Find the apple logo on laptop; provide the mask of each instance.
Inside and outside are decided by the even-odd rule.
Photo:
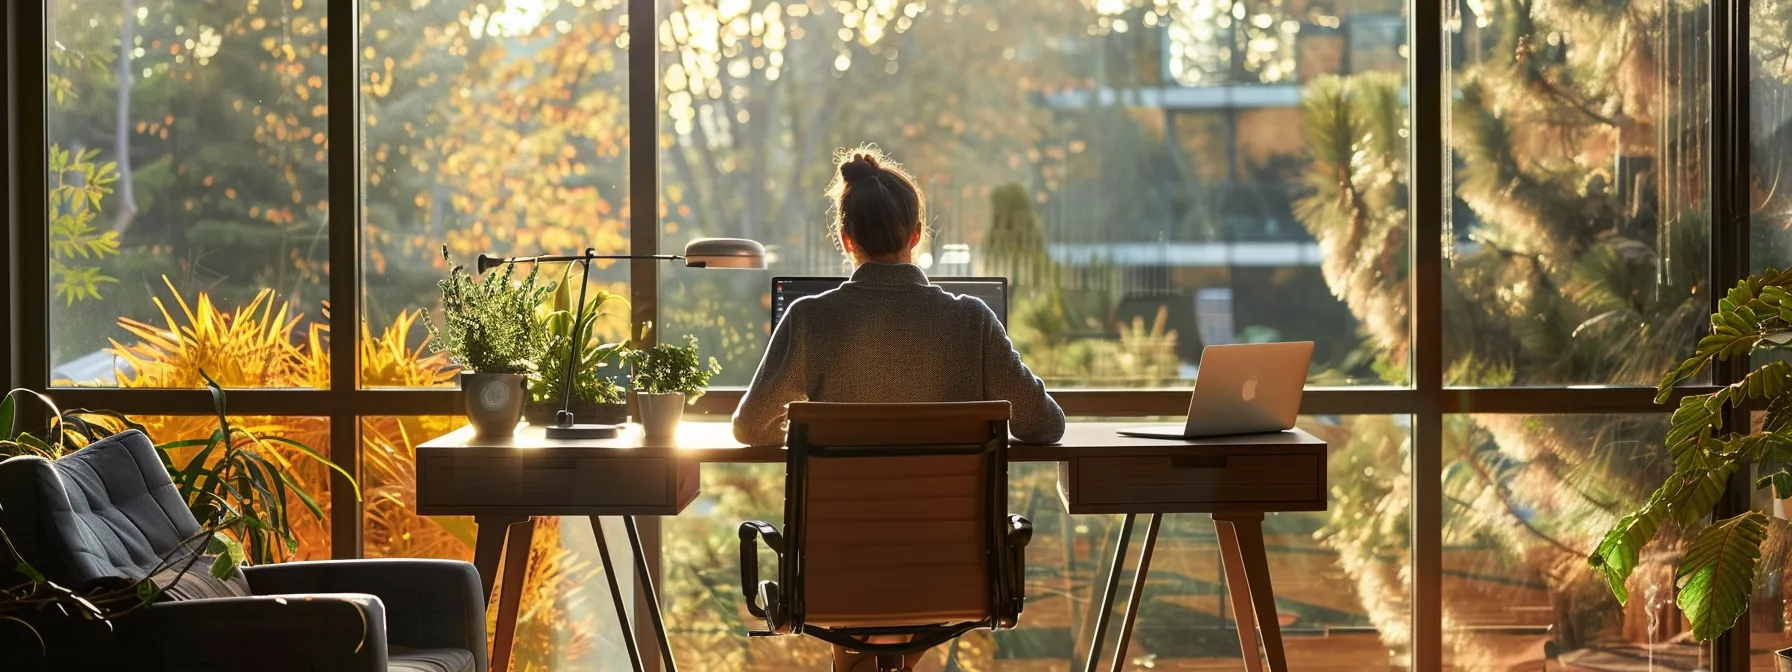
[[[1242,399],[1248,402],[1253,400],[1256,395],[1258,380],[1257,376],[1254,375],[1244,383],[1242,391]]]

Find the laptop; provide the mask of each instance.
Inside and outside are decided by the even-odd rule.
[[[1121,435],[1145,438],[1183,439],[1215,436],[1279,432],[1294,428],[1315,343],[1309,341],[1205,346],[1203,350],[1186,423],[1142,426],[1119,430]]]
[[[971,296],[984,302],[1007,327],[1007,279],[1002,277],[952,277],[931,279],[932,284],[951,294]],[[819,294],[837,288],[849,279],[845,277],[773,277],[772,282],[771,305],[772,326],[776,326],[789,304],[803,297]]]

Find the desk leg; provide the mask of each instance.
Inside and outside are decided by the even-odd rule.
[[[1239,547],[1246,579],[1271,672],[1288,672],[1270,576],[1262,528],[1262,513],[1246,514],[1216,514],[1216,521],[1224,520],[1232,525]]]
[[[1124,669],[1125,657],[1141,601],[1163,513],[1153,513],[1148,523],[1144,542],[1140,553],[1138,566],[1130,593],[1125,614],[1117,640],[1117,644],[1111,664],[1109,668],[1110,672],[1119,672]]]
[[[499,672],[510,670],[510,661],[521,597],[525,587],[534,527],[533,519],[526,519],[508,526],[503,561],[504,575],[500,596],[492,654],[490,664],[492,669]]]
[[[622,634],[623,641],[634,671],[643,672],[644,666],[634,634],[634,629],[628,617],[625,598],[621,591],[605,534],[599,516],[590,516],[589,519],[599,551],[604,572],[612,598],[615,612]],[[637,567],[637,572],[646,572],[646,567]]]
[[[670,644],[657,593],[653,584],[651,572],[648,571],[646,558],[634,516],[623,516],[636,566],[636,572],[646,593],[646,601],[658,641],[660,652],[666,664],[666,672],[678,672]]]
[[[1263,663],[1258,643],[1255,612],[1252,605],[1236,531],[1232,522],[1216,518],[1214,522],[1216,533],[1220,546],[1223,570],[1243,658],[1248,672],[1263,672]]]
[[[1116,547],[1109,573],[1095,611],[1095,628],[1083,672],[1096,672],[1108,624],[1109,615],[1112,609],[1121,571],[1135,520],[1136,515],[1130,513],[1125,515],[1116,543]]]
[[[493,516],[476,516],[474,565],[480,578],[485,604],[489,607],[500,563],[508,526],[521,521],[525,518]]]

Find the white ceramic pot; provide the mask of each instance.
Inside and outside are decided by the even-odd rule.
[[[647,437],[656,438],[668,438],[675,435],[686,405],[686,396],[682,393],[637,393],[640,416],[639,420]]]
[[[524,403],[527,397],[526,378],[521,374],[497,373],[462,373],[459,378],[461,387],[465,394],[467,417],[475,429],[476,435],[483,438],[512,436],[523,414]]]

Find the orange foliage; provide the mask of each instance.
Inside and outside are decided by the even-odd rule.
[[[190,303],[174,291],[179,314],[168,311],[158,297],[165,323],[159,326],[122,318],[119,324],[141,340],[128,346],[115,341],[111,352],[130,364],[131,371],[120,371],[119,386],[129,388],[201,388],[201,368],[227,388],[326,387],[329,374],[328,325],[311,323],[302,342],[294,336],[300,321],[287,303],[276,304],[271,290],[263,290],[247,305],[233,311],[222,311],[204,291]],[[418,557],[471,560],[475,528],[470,517],[427,517],[415,515],[415,446],[464,424],[460,416],[362,417],[360,462],[364,512],[365,554],[370,557]],[[586,647],[586,634],[564,641],[564,633],[591,633],[596,624],[570,624],[563,605],[576,600],[600,570],[561,547],[557,518],[538,520],[519,632],[518,669],[545,668],[547,657],[575,655]],[[449,384],[455,372],[443,356],[407,345],[421,315],[405,310],[377,335],[363,322],[360,349],[360,381],[367,387],[429,387]],[[326,512],[322,521],[296,513],[291,519],[301,545],[293,560],[330,558],[329,471],[288,452],[277,455]],[[247,415],[230,421],[258,434],[288,437],[326,454],[329,450],[329,418]],[[208,436],[217,426],[212,416],[156,416],[137,418],[156,441]],[[302,506],[296,499],[289,505],[298,512]]]

